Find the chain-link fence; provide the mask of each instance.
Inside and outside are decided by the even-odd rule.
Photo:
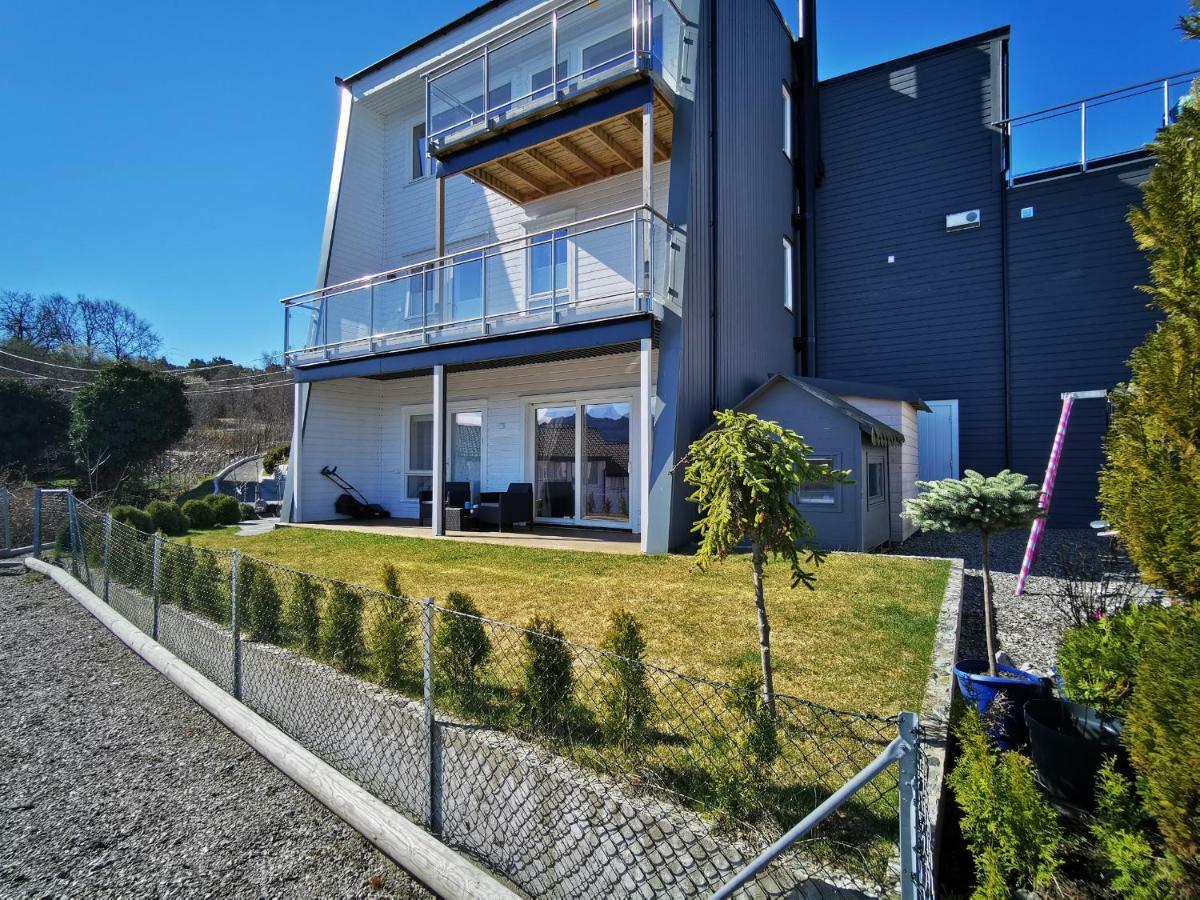
[[[418,601],[282,567],[234,552],[216,552],[136,531],[65,493],[40,497],[41,524],[56,536],[51,554],[132,623],[369,792],[537,897],[697,896],[717,890],[772,842],[867,766],[898,736],[898,719],[839,711],[778,694],[772,710],[756,687],[725,685],[655,666],[642,659],[572,644],[548,627],[534,632],[475,615],[458,598]],[[891,765],[766,867],[741,896],[930,896],[931,827],[919,795],[924,783],[917,768],[912,790],[901,790],[901,767]],[[909,838],[901,840],[902,806],[909,810]]]

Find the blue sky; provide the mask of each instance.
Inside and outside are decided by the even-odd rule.
[[[336,119],[334,75],[350,73],[465,12],[475,0],[442,0],[438,4],[360,0],[351,6],[303,1],[179,3],[121,0],[2,0],[0,15],[0,288],[77,293],[120,299],[154,323],[172,360],[223,354],[241,362],[279,348],[283,335],[277,298],[314,286]],[[1005,24],[1012,25],[1011,109],[1018,113],[1199,66],[1200,45],[1185,45],[1173,28],[1185,0],[1091,0],[984,2],[980,0],[861,0],[853,4],[825,0],[819,20],[821,77],[835,75]]]

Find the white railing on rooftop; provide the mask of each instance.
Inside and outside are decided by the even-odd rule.
[[[1143,148],[1153,140],[1159,129],[1171,123],[1177,114],[1178,106],[1189,93],[1193,82],[1200,74],[1199,68],[1156,79],[992,123],[1005,130],[1007,147],[1005,169],[1009,182],[1066,168],[1084,171]]]
[[[674,0],[571,0],[509,33],[500,36],[426,74],[426,133],[431,149],[442,148],[515,121],[640,70],[656,72],[670,89],[680,94],[691,41],[689,25]]]
[[[641,312],[681,311],[682,233],[658,213],[643,205],[509,240],[497,242],[285,298],[285,354],[287,365],[303,365],[500,334],[523,332]]]

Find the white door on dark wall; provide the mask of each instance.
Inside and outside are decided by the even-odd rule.
[[[945,400],[930,400],[924,401],[931,411],[918,413],[918,447],[919,459],[918,476],[921,481],[932,481],[960,477],[959,456],[958,399]]]

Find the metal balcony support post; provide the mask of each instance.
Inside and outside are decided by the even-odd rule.
[[[652,101],[642,105],[642,202],[644,208],[641,213],[642,219],[642,251],[641,292],[646,308],[652,308],[651,287],[651,211],[654,207],[653,187],[654,165],[654,105]]]
[[[374,352],[375,347],[374,334],[375,336],[374,319],[375,293],[375,285],[371,284],[368,288],[368,346],[370,351]]]
[[[1086,117],[1087,105],[1085,100],[1080,103],[1080,115],[1081,131],[1080,135],[1081,143],[1081,171],[1087,171],[1087,158],[1086,141],[1087,119]]]
[[[483,96],[482,100],[483,120],[484,129],[487,130],[490,126],[491,117],[490,96],[490,54],[489,45],[485,44],[483,58]]]
[[[445,254],[445,179],[440,175],[436,177],[435,200],[435,257],[438,261],[433,266],[434,283],[433,300],[434,309],[440,314],[443,300],[443,283],[446,264],[442,258]],[[428,309],[423,322],[422,342],[428,342]],[[425,305],[428,306],[429,295],[426,291]]]
[[[285,334],[283,356],[283,363],[285,367],[288,363],[290,351],[290,306],[286,305],[284,307],[285,325],[284,330]]]
[[[432,508],[431,519],[433,536],[444,535],[445,531],[444,501],[445,495],[445,439],[447,431],[446,426],[446,380],[445,365],[440,364],[433,366],[433,409]]]
[[[558,58],[558,31],[559,27],[558,10],[556,9],[552,12],[551,19],[551,46],[552,50],[551,71],[553,89],[553,101],[557,104],[559,97]]]
[[[640,514],[639,531],[641,552],[645,554],[648,550],[649,531],[647,524],[650,508],[650,499],[653,429],[653,395],[651,383],[652,351],[652,338],[643,338],[640,343],[639,356],[639,418],[640,422],[639,451],[639,488]]]

